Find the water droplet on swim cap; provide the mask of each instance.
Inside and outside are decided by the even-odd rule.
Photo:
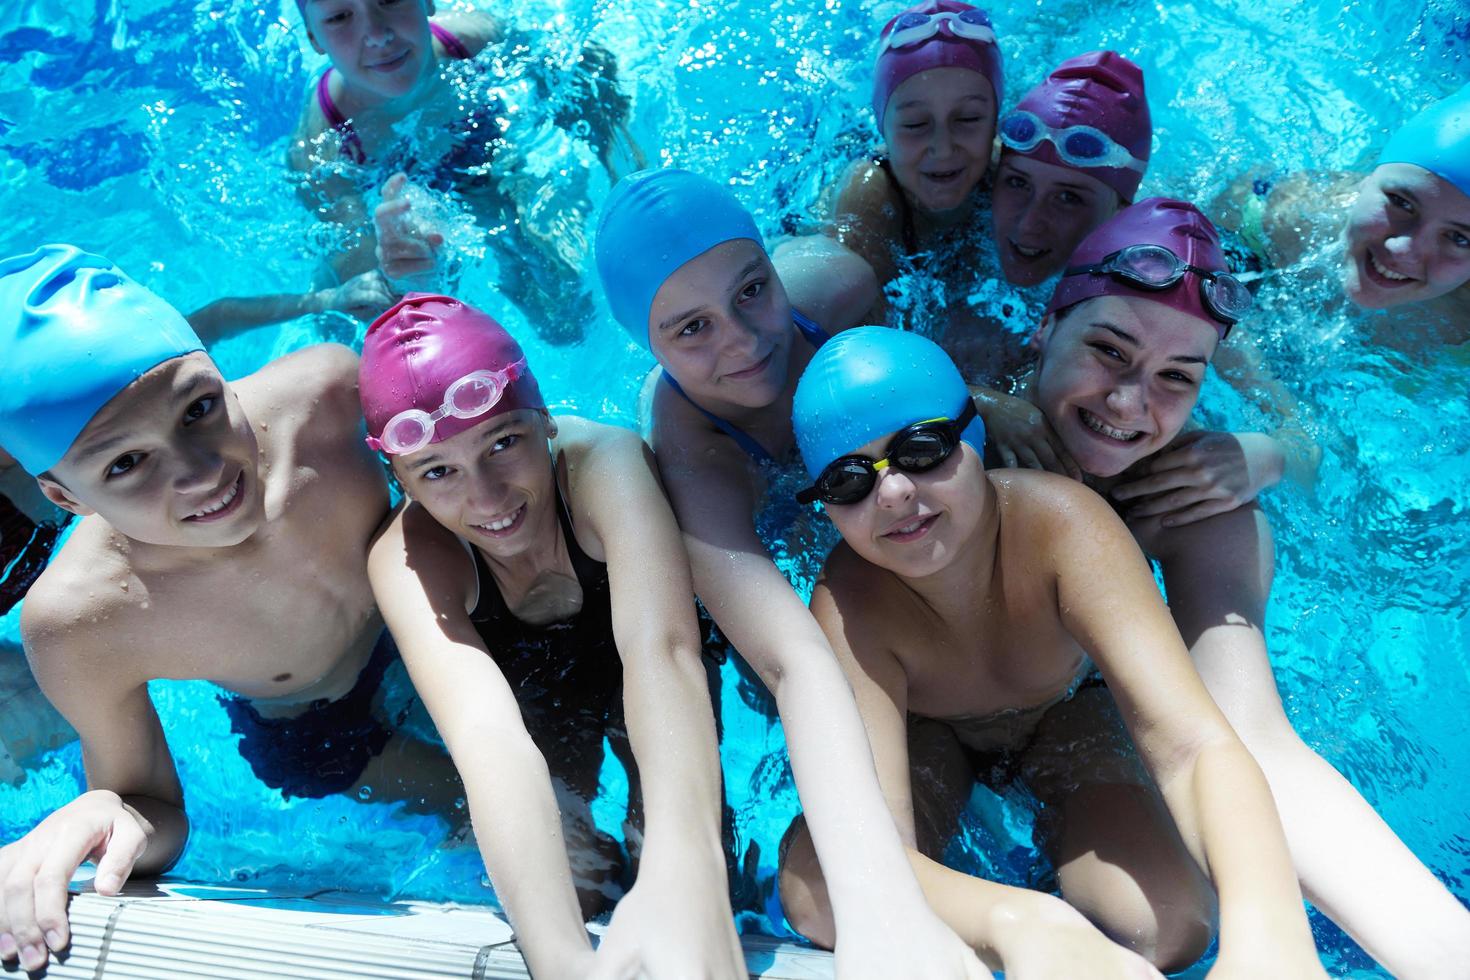
[[[1379,165],[1391,163],[1406,163],[1422,167],[1452,184],[1463,193],[1470,197],[1470,83],[1454,94],[1430,106],[1411,119],[1390,139],[1379,160]]]
[[[971,395],[959,371],[938,344],[915,334],[886,327],[864,326],[839,333],[818,350],[801,377],[793,400],[793,426],[803,462],[813,480],[832,461],[879,437],[923,419],[943,417],[957,418]],[[986,434],[979,416],[963,432],[963,438],[982,453]]]
[[[996,113],[1003,101],[1004,85],[1001,53],[996,43],[974,38],[967,38],[953,34],[947,24],[942,24],[935,35],[919,43],[900,48],[884,48],[875,63],[872,105],[877,124],[881,131],[887,104],[894,90],[910,77],[932,68],[957,67],[972,70],[986,78],[993,92]],[[909,14],[964,13],[975,10],[988,23],[989,17],[984,10],[958,0],[926,0],[900,12],[887,22],[880,33],[880,39],[887,37],[900,19]]]

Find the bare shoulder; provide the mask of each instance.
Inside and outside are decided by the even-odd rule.
[[[843,223],[858,220],[871,224],[891,221],[897,227],[897,216],[891,216],[892,190],[890,181],[884,170],[871,159],[858,159],[850,165],[841,179],[834,214],[841,240]]]
[[[1069,550],[1079,541],[1097,542],[1131,540],[1131,535],[1109,503],[1093,490],[1074,480],[1047,472],[1025,469],[994,470],[987,474],[996,493],[1001,516],[1003,541],[1012,546],[1020,544],[1033,553],[1061,553]]]
[[[895,634],[895,625],[904,618],[898,614],[903,606],[904,593],[896,576],[858,556],[845,542],[839,542],[827,558],[812,599],[812,611],[824,628],[832,628],[840,623],[843,634],[848,638],[847,645],[860,660],[865,651],[888,650],[902,645],[889,642]]]
[[[646,445],[636,433],[624,427],[598,422],[574,415],[557,415],[555,419],[558,431],[556,445],[558,449],[567,453],[573,462],[629,461],[645,452]]]
[[[132,587],[134,578],[124,558],[110,544],[115,535],[100,518],[90,517],[76,530],[27,594],[21,612],[21,638],[33,668],[44,684],[49,679],[74,677],[105,657],[107,675],[126,685],[150,679],[139,656],[144,649],[119,640],[131,631],[127,626],[140,601]]]
[[[666,376],[660,373],[653,387],[649,422],[650,442],[661,466],[666,462],[678,459],[698,458],[716,447],[716,432],[702,413],[670,384]]]
[[[270,406],[281,408],[288,406],[349,416],[354,423],[360,414],[358,395],[358,355],[348,347],[338,344],[317,344],[286,355],[271,362],[253,374],[232,384],[243,396],[262,400]]]
[[[504,40],[506,34],[504,22],[490,13],[474,10],[450,12],[435,17],[433,22],[454,34],[473,56],[479,54],[487,45]]]

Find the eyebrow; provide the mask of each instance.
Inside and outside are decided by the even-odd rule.
[[[507,416],[501,423],[486,430],[480,437],[482,443],[489,441],[517,424],[517,420]],[[432,454],[419,460],[410,466],[410,471],[416,473],[427,467],[443,463],[438,454]]]
[[[959,102],[979,101],[989,105],[993,103],[991,99],[983,93],[975,92],[960,97]],[[928,105],[923,98],[915,98],[896,104],[895,111],[902,111],[911,107]]]
[[[78,460],[86,460],[105,454],[121,444],[131,441],[134,437],[133,432],[127,431],[89,444],[78,453]],[[213,377],[206,373],[200,373],[195,375],[173,400],[171,404],[178,405],[196,400],[198,390]]]
[[[1093,321],[1090,326],[1111,332],[1136,347],[1140,345],[1136,338],[1112,324],[1100,321]],[[1204,365],[1208,363],[1207,358],[1189,355],[1181,355],[1167,359],[1172,362]]]
[[[657,330],[661,332],[703,310],[707,304],[702,303],[666,318],[658,325]],[[766,256],[762,253],[746,264],[731,280],[731,291],[738,287],[739,283],[766,262]]]

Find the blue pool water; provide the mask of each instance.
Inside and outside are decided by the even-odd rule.
[[[1316,495],[1280,489],[1266,499],[1280,549],[1268,633],[1287,709],[1307,742],[1343,771],[1463,902],[1470,898],[1470,652],[1470,411],[1466,404],[1467,351],[1444,349],[1416,359],[1364,349],[1364,324],[1308,278],[1283,276],[1251,329],[1310,409],[1325,459]],[[0,9],[0,255],[63,239],[106,254],[187,311],[217,296],[298,289],[309,280],[327,239],[292,194],[283,159],[305,84],[321,62],[305,42],[290,0],[78,2],[19,0]],[[1159,147],[1143,189],[1207,202],[1244,171],[1362,168],[1405,114],[1469,78],[1470,13],[1460,0],[1204,0],[1181,4],[1042,0],[996,11],[1011,103],[1062,57],[1103,46],[1126,52],[1145,68]],[[652,158],[729,178],[770,234],[804,228],[814,199],[875,138],[866,99],[873,32],[900,4],[839,1],[811,4],[551,0],[515,15],[535,53],[565,63],[592,36],[613,49],[636,108],[634,134]],[[446,821],[370,800],[285,801],[250,777],[209,684],[158,682],[152,688],[187,791],[195,831],[180,874],[298,889],[337,887],[401,897],[478,902],[489,898],[478,853],[449,843]],[[495,289],[494,257],[470,253],[462,293],[516,329],[557,409],[630,424],[648,357],[603,317],[580,348],[545,347]],[[778,726],[750,708],[726,671],[724,771],[742,845],[768,888],[776,842],[797,807]],[[20,787],[0,787],[0,840],[10,840],[78,791],[81,766],[74,746],[43,759]],[[320,320],[255,331],[222,345],[218,359],[232,376],[317,338],[353,339],[356,324]],[[527,147],[527,162],[553,186],[604,197],[609,182],[581,148],[548,136]],[[1000,875],[1025,875],[1032,855],[1005,825],[1006,807],[992,804],[971,829]],[[800,523],[773,527],[793,578],[808,589],[831,529]],[[1336,976],[1377,976],[1370,961],[1322,917],[1314,918],[1325,960]],[[1209,382],[1200,415],[1210,426],[1256,426],[1255,411],[1223,383]],[[0,620],[0,643],[16,641],[16,614]],[[746,928],[770,927],[751,913]]]

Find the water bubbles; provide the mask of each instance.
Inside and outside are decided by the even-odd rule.
[[[357,791],[357,797],[361,802],[366,802],[371,800],[374,794],[374,790],[372,786],[365,784]]]

